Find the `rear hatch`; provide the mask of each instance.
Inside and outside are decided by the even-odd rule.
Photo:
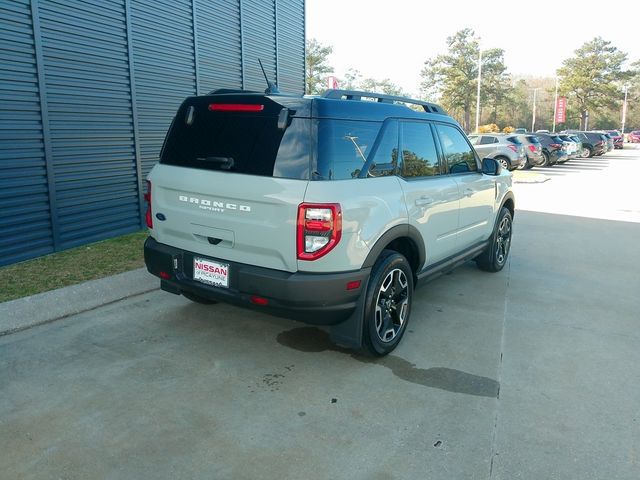
[[[272,97],[256,94],[228,94],[188,98],[180,107],[165,140],[160,160],[150,173],[153,228],[152,235],[157,241],[211,258],[254,265],[291,272],[296,271],[296,225],[298,205],[303,202],[309,176],[310,122],[304,115],[308,106],[302,98]]]

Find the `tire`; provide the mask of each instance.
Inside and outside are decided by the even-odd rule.
[[[584,158],[589,158],[593,156],[593,150],[588,147],[583,147],[581,154],[581,157]]]
[[[400,253],[390,250],[384,250],[374,265],[367,290],[365,300],[363,328],[363,345],[365,352],[375,356],[384,356],[394,350],[401,340],[406,330],[410,315],[413,292],[413,273],[407,259]]]
[[[540,166],[542,167],[546,167],[551,166],[550,163],[549,154],[545,152],[542,152],[543,160]]]
[[[527,159],[527,161],[523,169],[528,170],[533,168],[534,164],[529,161],[531,160]]]
[[[500,156],[495,158],[501,165],[503,169],[505,169],[509,171],[511,170],[511,166],[508,160],[504,157]]]
[[[488,246],[476,259],[476,263],[481,270],[492,272],[497,272],[502,270],[507,261],[511,245],[512,227],[512,214],[505,206],[501,210]]]
[[[214,300],[208,299],[194,293],[186,291],[181,291],[182,295],[193,302],[206,305],[217,304],[218,302]]]

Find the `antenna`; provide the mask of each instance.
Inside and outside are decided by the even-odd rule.
[[[269,95],[274,94],[279,94],[280,92],[276,84],[270,81],[266,73],[262,63],[260,59],[258,59],[259,64],[262,70],[264,76],[267,83],[268,87],[265,91],[265,94]]]

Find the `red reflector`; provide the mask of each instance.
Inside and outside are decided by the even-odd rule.
[[[252,303],[256,305],[260,305],[263,306],[268,304],[268,300],[265,298],[253,295],[253,296],[250,297],[251,304]]]
[[[163,279],[167,280],[171,278],[171,275],[168,273],[164,271],[160,271],[162,272],[159,272],[159,276]]]
[[[264,105],[260,104],[210,104],[207,108],[211,111],[237,112],[256,112],[264,110]]]
[[[346,290],[354,290],[359,288],[361,284],[361,281],[359,280],[355,281],[352,281],[347,283]]]

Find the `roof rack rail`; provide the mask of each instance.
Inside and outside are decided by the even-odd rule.
[[[351,90],[330,89],[325,91],[321,97],[329,99],[334,99],[353,100],[360,101],[363,97],[369,99],[375,99],[375,101],[382,103],[390,103],[392,104],[396,102],[412,104],[422,106],[425,112],[431,113],[446,114],[446,113],[442,107],[432,103],[400,96],[389,95],[370,92]]]

